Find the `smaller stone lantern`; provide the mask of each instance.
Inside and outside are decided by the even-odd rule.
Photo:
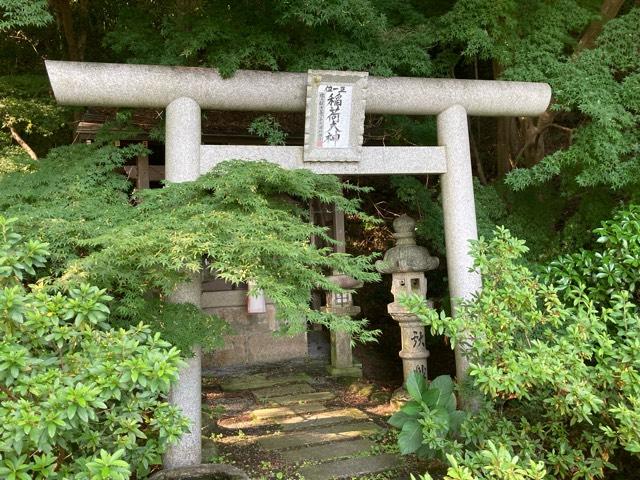
[[[348,332],[331,330],[331,363],[328,367],[328,371],[332,376],[343,377],[362,377],[362,365],[353,363],[353,356],[351,344],[351,336]],[[338,315],[347,315],[353,317],[359,314],[361,310],[359,306],[355,306],[353,302],[352,293],[348,292],[326,292],[326,306],[322,308],[324,311]],[[363,283],[352,278],[346,275],[338,274],[334,274],[327,279],[342,288],[348,290],[362,287]]]
[[[392,318],[400,324],[402,348],[399,354],[403,362],[403,370],[405,382],[412,371],[418,371],[427,377],[427,360],[429,353],[426,347],[426,336],[424,326],[416,315],[409,312],[398,303],[400,294],[417,294],[422,298],[426,298],[427,286],[425,271],[436,269],[439,264],[439,259],[431,256],[426,248],[416,245],[415,236],[415,220],[406,215],[402,215],[393,221],[393,226],[395,233],[396,245],[386,252],[382,261],[376,262],[376,268],[381,274],[392,274],[392,285],[391,290],[395,302],[388,304],[388,311]]]

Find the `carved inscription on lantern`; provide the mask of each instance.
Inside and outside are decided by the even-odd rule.
[[[413,330],[412,332],[412,336],[410,337],[413,344],[413,348],[415,349],[419,347],[425,347],[425,335],[424,331],[419,331]]]
[[[414,371],[418,372],[424,376],[427,377],[427,369],[426,364],[418,364],[417,366],[416,364]]]

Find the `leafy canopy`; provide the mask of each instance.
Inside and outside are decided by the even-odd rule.
[[[342,188],[355,189],[331,176],[317,175],[305,170],[288,171],[266,162],[226,162],[195,182],[168,185],[164,188],[139,192],[130,197],[131,186],[125,177],[115,172],[127,158],[142,151],[140,146],[125,147],[76,145],[56,149],[28,172],[12,172],[0,178],[0,209],[17,218],[16,230],[36,233],[50,244],[52,259],[49,271],[56,276],[53,283],[68,286],[88,281],[105,286],[114,297],[112,320],[124,325],[146,322],[166,334],[171,341],[185,351],[197,340],[207,349],[218,346],[225,325],[218,319],[200,314],[194,306],[166,304],[167,296],[188,274],[203,271],[203,257],[207,268],[231,283],[252,281],[274,301],[282,318],[281,332],[302,332],[308,320],[349,331],[357,338],[369,341],[375,333],[365,329],[366,322],[312,310],[309,305],[309,292],[316,287],[332,291],[338,288],[326,280],[325,273],[336,270],[366,282],[377,280],[370,257],[333,253],[331,248],[317,248],[308,241],[314,235],[333,245],[324,228],[309,224],[307,206],[311,198],[336,205],[350,215],[360,215],[357,199],[348,200],[343,197]]]

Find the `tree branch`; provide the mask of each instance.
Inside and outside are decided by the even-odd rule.
[[[25,150],[28,155],[34,160],[38,160],[38,156],[34,151],[22,137],[18,133],[13,126],[9,126],[9,131],[10,129],[11,136],[22,149]]]
[[[601,32],[605,23],[617,16],[625,0],[604,0],[601,6],[600,17],[590,23],[580,39],[574,53],[576,54],[585,49],[593,48],[596,39]]]

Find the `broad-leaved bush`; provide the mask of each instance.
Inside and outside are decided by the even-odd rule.
[[[107,323],[109,312],[107,304],[111,299],[104,290],[85,284],[64,292],[52,290],[43,282],[27,285],[44,265],[48,251],[47,245],[35,240],[27,240],[12,230],[10,221],[0,215],[0,419],[0,478],[10,480],[55,479],[128,480],[133,472],[141,479],[160,461],[162,453],[188,429],[188,422],[177,409],[167,403],[166,396],[181,364],[180,352],[143,324],[125,329],[113,330]]]
[[[560,258],[543,272],[534,273],[520,260],[528,247],[501,227],[490,241],[481,239],[471,246],[476,268],[482,275],[484,289],[473,300],[462,303],[454,319],[428,308],[418,297],[407,297],[403,303],[430,327],[433,334],[444,334],[467,351],[470,363],[468,383],[461,386],[461,394],[468,398],[476,391],[479,408],[462,423],[457,439],[442,438],[439,456],[448,456],[451,467],[449,479],[515,478],[584,479],[608,478],[617,470],[622,475],[637,471],[640,449],[640,318],[638,307],[637,268],[640,257],[640,208],[630,205],[597,230],[599,247]],[[434,429],[426,423],[423,429],[423,443],[428,443]],[[452,471],[466,472],[453,475]]]
[[[447,437],[451,437],[456,435],[465,416],[465,412],[457,409],[457,400],[454,391],[455,384],[448,375],[439,376],[427,385],[426,378],[419,372],[415,371],[410,374],[405,384],[411,400],[402,406],[389,420],[389,424],[401,430],[398,437],[398,444],[401,454],[415,453],[419,456],[428,458],[438,451],[445,447],[443,442]]]

